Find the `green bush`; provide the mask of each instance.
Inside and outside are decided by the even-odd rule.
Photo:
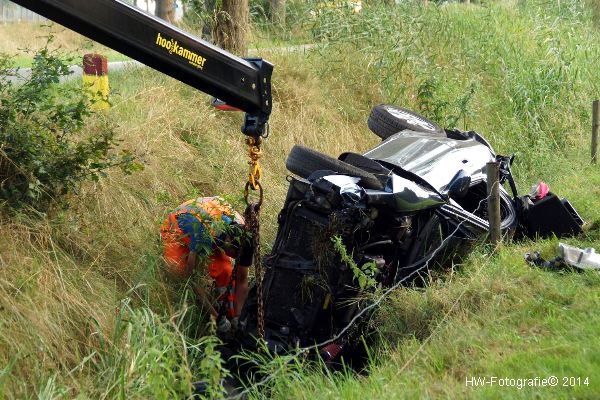
[[[0,205],[14,209],[28,207],[44,212],[57,203],[65,204],[65,195],[75,191],[80,183],[87,179],[97,180],[106,174],[106,169],[118,166],[127,174],[141,167],[130,152],[124,151],[119,154],[114,149],[118,143],[113,128],[103,116],[92,117],[93,113],[89,107],[89,97],[82,88],[75,85],[61,84],[60,79],[70,74],[68,66],[71,60],[57,52],[49,50],[48,45],[52,40],[50,36],[46,46],[34,54],[31,75],[19,82],[13,82],[9,78],[21,73],[13,68],[12,57],[0,54]]]

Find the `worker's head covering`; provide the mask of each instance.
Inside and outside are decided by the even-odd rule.
[[[192,240],[191,250],[198,252],[200,254],[204,253],[207,255],[211,248],[221,247],[227,239],[232,244],[240,243],[244,232],[244,220],[240,214],[225,200],[217,195],[212,197],[201,197],[187,201],[178,207],[176,211],[179,214],[178,221],[184,232],[190,236]],[[194,231],[190,228],[186,229],[185,225],[190,223],[194,225]],[[190,221],[186,223],[186,219]]]
[[[165,258],[175,272],[185,270],[188,255],[190,251],[197,253],[201,259],[210,258],[209,263],[214,262],[213,258],[222,253],[212,251],[218,248],[225,250],[237,247],[244,242],[244,221],[241,215],[234,210],[225,200],[219,197],[202,197],[186,201],[169,214],[161,228],[161,236],[163,241]]]

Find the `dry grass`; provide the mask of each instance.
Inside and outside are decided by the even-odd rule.
[[[12,378],[8,384],[8,393],[24,393],[37,389],[37,384],[48,376],[48,371],[68,370],[79,364],[89,350],[90,335],[95,329],[91,321],[97,321],[101,327],[109,329],[114,319],[114,306],[117,294],[111,280],[106,280],[93,268],[85,269],[62,251],[52,237],[52,228],[42,221],[3,225],[0,239],[3,264],[0,273],[0,327],[0,365],[8,365],[11,361],[16,362],[11,372]],[[6,378],[0,374],[0,387]]]
[[[11,55],[17,55],[16,61],[18,66],[25,66],[30,64],[31,55],[23,52],[27,50],[34,50],[42,48],[46,43],[50,34],[54,37],[49,49],[59,49],[73,55],[89,53],[98,53],[106,55],[111,60],[120,60],[128,58],[119,53],[82,36],[57,24],[53,23],[14,22],[10,23],[0,24],[0,53],[5,53]]]
[[[72,208],[49,219],[43,217],[0,222],[0,367],[0,397],[27,398],[45,390],[55,397],[103,398],[111,366],[92,352],[101,350],[97,338],[111,335],[121,298],[131,298],[139,310],[151,309],[166,320],[181,311],[180,294],[162,274],[157,230],[167,211],[192,196],[223,194],[242,209],[241,191],[246,180],[246,150],[239,129],[242,115],[217,113],[208,106],[209,97],[147,69],[111,75],[114,105],[108,116],[117,123],[124,147],[135,149],[146,161],[146,170],[129,177],[115,171],[98,184],[86,184],[72,200]],[[379,141],[364,124],[371,106],[397,95],[398,103],[413,108],[419,105],[413,94],[424,79],[435,76],[443,83],[432,100],[452,102],[466,90],[466,74],[479,86],[469,113],[469,127],[480,129],[501,151],[520,151],[517,168],[520,180],[530,184],[532,177],[545,179],[562,194],[569,195],[586,219],[598,218],[597,193],[589,188],[600,184],[597,172],[580,161],[589,150],[583,136],[588,122],[587,99],[575,101],[575,90],[553,93],[535,79],[566,70],[545,62],[547,41],[530,38],[531,30],[542,23],[509,9],[450,6],[401,15],[376,14],[362,41],[373,37],[373,47],[358,50],[353,40],[326,49],[326,54],[260,54],[275,63],[273,112],[270,137],[264,144],[266,202],[263,217],[264,247],[268,247],[276,231],[276,218],[287,190],[285,160],[290,148],[298,142],[335,156],[344,151],[362,151]],[[525,375],[552,369],[554,360],[534,353],[556,343],[556,332],[565,349],[593,351],[582,342],[598,319],[577,303],[575,292],[584,293],[587,302],[597,302],[598,279],[549,277],[522,264],[523,247],[504,249],[493,262],[478,252],[457,280],[436,284],[425,292],[402,291],[385,311],[395,318],[387,327],[390,339],[403,347],[390,356],[393,363],[379,367],[369,379],[331,381],[317,375],[290,387],[282,380],[279,396],[365,397],[365,392],[380,397],[407,395],[455,398],[479,393],[465,391],[463,380],[469,363],[489,374],[511,371]],[[14,53],[19,47],[37,47],[27,26],[0,27],[0,50]],[[400,377],[397,366],[407,362],[465,288],[456,315]],[[598,72],[585,73],[588,59],[576,59],[582,73],[555,78],[560,88],[574,79],[579,99],[589,95],[581,82]],[[65,31],[56,38],[68,48],[79,38]],[[574,334],[563,333],[559,318],[573,318]],[[581,363],[562,357],[576,373],[588,367],[589,357]],[[388,73],[395,76],[395,86],[386,89],[379,83]],[[382,57],[376,35],[386,38],[395,33],[394,41],[380,40],[389,53]],[[135,387],[124,385],[124,397],[142,397]],[[528,356],[536,360],[537,371],[523,371]],[[123,339],[116,347],[127,355],[133,342]],[[125,376],[134,374],[144,366],[132,363]],[[517,108],[512,101],[521,99],[528,107]],[[542,243],[548,255],[556,243]],[[586,245],[598,245],[597,233]],[[394,31],[373,33],[392,25]],[[505,351],[516,361],[502,359]],[[556,156],[559,143],[564,156]],[[579,37],[563,36],[576,43]],[[361,27],[349,27],[360,34]],[[399,60],[386,66],[386,60]]]
[[[74,51],[86,46],[100,48],[101,46],[92,42],[88,39],[74,32],[55,24],[50,28],[47,23],[19,22],[0,24],[0,53],[16,54],[20,52],[24,49],[37,49],[43,47],[49,33],[53,33],[55,37],[54,48],[61,48],[67,51]]]
[[[6,388],[9,395],[18,397],[45,389],[54,370],[58,376],[52,387],[65,388],[67,394],[96,393],[85,382],[91,378],[80,374],[68,375],[96,346],[93,338],[95,329],[107,336],[114,328],[114,318],[121,297],[131,297],[136,303],[147,305],[160,314],[171,315],[177,312],[179,296],[171,297],[172,286],[162,275],[157,229],[168,211],[192,196],[223,194],[243,211],[242,192],[247,172],[247,159],[244,138],[239,132],[242,115],[217,112],[210,107],[208,96],[149,70],[135,70],[111,76],[114,104],[108,117],[119,122],[118,129],[124,148],[134,149],[146,163],[145,170],[130,177],[115,171],[98,183],[86,184],[71,201],[72,207],[49,222],[43,218],[2,225],[0,243],[3,266],[0,270],[0,313],[7,314],[0,319],[0,362],[5,365],[16,359],[9,375],[0,373],[0,383],[10,375]],[[271,135],[264,145],[264,181],[266,200],[263,215],[264,242],[267,248],[275,235],[277,214],[287,190],[285,159],[293,144],[302,143],[335,156],[344,151],[364,149],[377,142],[377,138],[365,130],[364,118],[351,120],[333,105],[346,102],[344,92],[329,93],[316,74],[306,70],[305,55],[266,55],[276,64],[275,107],[271,123]],[[323,105],[322,98],[330,98],[330,103]]]

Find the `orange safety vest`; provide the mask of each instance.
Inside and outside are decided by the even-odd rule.
[[[213,222],[221,220],[224,214],[239,223],[243,224],[243,218],[221,199],[217,197],[206,197],[187,201],[183,203],[167,216],[161,228],[161,236],[163,244],[163,255],[172,273],[181,275],[186,267],[190,250],[191,238],[185,234],[178,224],[177,217],[182,214],[188,213],[195,216],[204,226],[212,237],[219,234],[216,230]],[[223,291],[227,288],[231,278],[233,268],[230,257],[218,249],[211,253],[208,259],[208,274],[214,280],[219,296],[218,301],[220,302],[225,294]],[[234,316],[235,282],[231,290],[227,295],[228,308],[227,313],[230,318]]]

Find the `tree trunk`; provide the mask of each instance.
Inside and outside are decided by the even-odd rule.
[[[175,0],[156,0],[155,15],[160,18],[161,18],[169,22],[174,22],[175,12],[175,3],[174,5]]]
[[[242,57],[247,56],[247,45],[248,17],[249,11],[248,0],[223,0],[222,7],[216,15],[216,23],[214,35],[217,45]]]
[[[280,26],[285,26],[286,13],[285,0],[270,0],[270,4],[271,20],[275,25]]]

